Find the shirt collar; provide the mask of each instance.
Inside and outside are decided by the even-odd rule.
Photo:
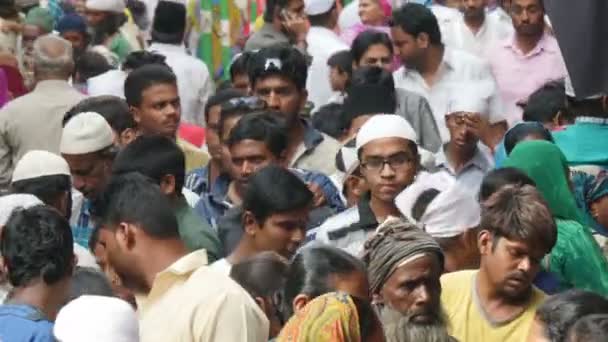
[[[73,89],[66,80],[45,80],[37,83],[35,87],[34,91],[46,90],[65,89]]]
[[[168,44],[156,42],[154,42],[149,46],[148,50],[153,51],[157,50],[163,52],[173,52],[186,53],[186,50],[184,45]]]
[[[312,150],[318,146],[324,139],[323,135],[316,129],[306,120],[302,120],[305,127],[305,130],[303,140],[304,145],[307,151]]]
[[[459,174],[465,172],[471,165],[484,172],[488,171],[492,167],[483,153],[478,146],[473,158],[466,163],[465,164],[459,173]],[[443,146],[435,156],[435,163],[438,168],[449,169],[450,173],[454,173],[454,169],[449,163],[445,151],[446,145]]]
[[[550,43],[552,38],[549,34],[545,33],[543,35],[537,44],[526,56],[534,56],[546,51],[550,53],[554,53],[558,52],[556,45]],[[517,47],[516,40],[516,34],[514,33],[511,38],[504,41],[503,46],[512,50],[518,54],[523,55],[522,51]]]

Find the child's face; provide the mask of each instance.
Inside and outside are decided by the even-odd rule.
[[[333,91],[344,92],[348,78],[348,75],[344,72],[340,71],[337,67],[330,67],[330,83]]]

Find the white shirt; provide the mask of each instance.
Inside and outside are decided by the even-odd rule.
[[[223,258],[216,261],[210,265],[210,268],[215,271],[222,274],[229,275],[232,267],[232,264],[229,263],[226,258]]]
[[[475,34],[466,24],[462,15],[450,23],[442,34],[444,44],[453,48],[462,49],[481,58],[485,58],[487,49],[497,42],[507,38],[512,34],[514,30],[512,24],[501,20],[497,15],[486,15],[485,19],[482,25]]]
[[[123,99],[125,98],[124,89],[124,83],[128,75],[122,70],[110,70],[97,76],[87,79],[87,92],[89,96],[94,96],[111,95],[119,97]]]
[[[447,34],[446,31],[453,21],[457,20],[462,14],[457,10],[443,5],[434,4],[429,7],[435,16],[438,22],[442,35],[442,37]]]
[[[411,69],[407,69],[403,66],[394,72],[395,87],[407,90],[417,93],[425,97],[430,105],[442,139],[445,142],[449,141],[449,132],[445,123],[445,115],[450,109],[450,99],[456,98],[463,83],[467,83],[483,81],[496,84],[489,65],[481,59],[461,50],[445,47],[443,59],[438,69],[435,82],[430,88],[418,71]],[[505,120],[500,96],[495,89],[489,100],[489,123],[497,123]]]
[[[181,101],[181,105],[182,121],[189,123],[204,126],[204,107],[208,98],[212,92],[213,85],[206,65],[200,60],[187,54],[186,48],[182,46],[168,44],[152,43],[148,49],[150,51],[156,52],[166,57],[166,62],[173,70],[177,78],[179,94]]]
[[[339,15],[338,22],[338,26],[341,31],[348,29],[353,26],[357,24],[361,23],[361,21],[358,12],[358,6],[359,2],[358,0],[354,0],[347,5],[343,8]]]
[[[312,26],[309,31],[306,39],[308,47],[307,52],[312,58],[312,62],[309,68],[306,86],[308,93],[308,99],[315,104],[315,110],[327,103],[334,93],[331,89],[329,77],[330,71],[327,61],[334,53],[344,50],[349,50],[349,48],[339,37],[336,33],[326,28],[322,27]]]

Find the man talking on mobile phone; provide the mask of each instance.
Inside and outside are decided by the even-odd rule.
[[[245,51],[252,51],[278,44],[292,44],[303,52],[306,52],[306,38],[309,25],[304,11],[305,5],[303,0],[267,0],[264,15],[264,22],[263,26],[249,37],[245,46]]]

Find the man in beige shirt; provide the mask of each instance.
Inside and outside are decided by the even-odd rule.
[[[216,272],[207,266],[207,257],[204,249],[189,253],[180,239],[177,222],[167,198],[161,194],[160,188],[141,175],[132,173],[114,177],[93,209],[100,225],[99,240],[104,244],[107,261],[115,269],[123,284],[137,295],[141,342],[200,342],[204,341],[231,342],[263,342],[268,340],[269,326],[268,320],[252,298],[240,286],[227,276]]]
[[[65,112],[85,97],[71,87],[67,81],[73,70],[72,48],[69,42],[57,36],[47,35],[39,38],[35,41],[33,50],[34,66],[34,74],[37,84],[34,90],[29,94],[16,99],[7,104],[0,112],[0,189],[7,189],[14,166],[19,159],[27,152],[31,150],[45,150],[58,154],[62,130],[62,120]]]

